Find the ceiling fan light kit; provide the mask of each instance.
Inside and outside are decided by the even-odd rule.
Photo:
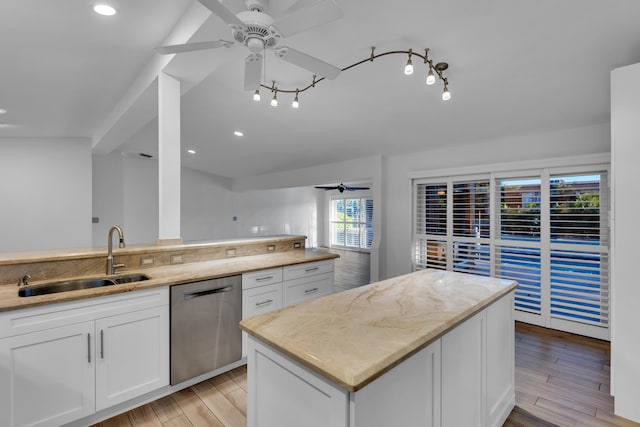
[[[244,0],[248,10],[235,14],[218,0],[198,0],[206,7],[231,27],[235,42],[222,40],[166,46],[155,48],[159,54],[171,54],[223,47],[227,48],[240,44],[245,46],[250,52],[245,61],[244,90],[253,92],[253,101],[260,101],[260,88],[269,89],[273,94],[271,105],[275,107],[278,103],[277,96],[278,92],[296,94],[291,106],[295,109],[299,109],[299,94],[317,86],[316,84],[326,79],[334,79],[343,72],[350,70],[366,62],[372,62],[378,57],[396,54],[409,55],[404,70],[404,75],[412,75],[414,71],[412,56],[421,57],[429,67],[426,79],[426,85],[434,85],[438,77],[443,83],[442,101],[451,99],[447,78],[443,74],[448,68],[448,64],[444,62],[434,64],[428,56],[430,50],[426,48],[424,56],[411,50],[395,50],[376,54],[373,46],[370,56],[343,68],[339,68],[312,56],[288,46],[279,46],[280,42],[285,38],[314,27],[328,23],[343,16],[341,9],[331,0],[321,0],[313,2],[306,0],[299,0],[284,11],[283,15],[275,19],[263,11],[268,7],[268,0]],[[273,50],[278,58],[314,73],[312,82],[305,87],[292,89],[279,89],[274,81],[270,87],[262,83],[263,78],[264,54],[267,48]]]

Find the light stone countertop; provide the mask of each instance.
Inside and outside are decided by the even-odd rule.
[[[331,295],[265,314],[242,320],[240,324],[242,329],[338,385],[352,392],[358,390],[465,320],[515,289],[518,284],[513,281],[431,269],[427,269]]]
[[[265,269],[335,258],[339,256],[322,249],[304,249],[277,253],[247,256],[209,261],[187,263],[140,270],[128,270],[121,273],[124,275],[140,273],[149,276],[149,280],[139,282],[57,293],[45,295],[26,297],[18,297],[18,291],[19,287],[14,284],[8,285],[0,285],[0,312],[4,311],[108,295],[138,290],[209,279]],[[29,285],[37,285],[46,281],[34,281]],[[108,277],[105,275],[92,275],[87,277]]]

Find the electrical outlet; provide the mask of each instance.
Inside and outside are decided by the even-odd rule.
[[[227,257],[231,257],[236,256],[236,249],[234,248],[230,249],[227,249],[226,251],[226,255]]]
[[[184,263],[183,255],[181,254],[177,255],[171,255],[170,258],[170,264],[180,264]]]
[[[154,265],[154,263],[155,261],[153,256],[149,256],[145,257],[141,257],[140,261],[140,265],[143,266],[149,266]]]
[[[267,252],[274,252],[275,250],[275,245],[267,245]]]
[[[301,244],[301,242],[294,242],[294,249],[298,249],[302,247]]]

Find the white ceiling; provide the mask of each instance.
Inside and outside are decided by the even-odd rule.
[[[414,76],[404,76],[402,70],[407,57],[390,55],[341,74],[336,80],[323,82],[300,96],[300,110],[290,108],[291,95],[279,94],[280,107],[270,108],[265,90],[261,104],[251,101],[251,93],[243,92],[243,61],[248,52],[242,47],[181,54],[186,67],[205,62],[212,72],[182,97],[183,165],[222,176],[234,178],[305,167],[380,154],[419,151],[447,145],[466,144],[498,137],[581,126],[609,121],[609,74],[612,69],[640,61],[640,3],[636,0],[335,0],[345,15],[339,20],[291,37],[284,43],[341,67],[368,57],[372,45],[378,51],[430,48],[434,62],[447,61],[452,100],[440,101],[441,85],[428,87],[424,84],[425,68],[416,60]],[[0,107],[9,111],[0,117],[0,137],[94,137],[120,99],[124,98],[140,70],[154,58],[153,48],[163,43],[193,1],[189,0],[112,0],[119,13],[110,19],[94,14],[87,0],[1,0],[0,5]],[[276,80],[280,88],[304,87],[311,79],[310,73],[267,54],[265,81]],[[156,153],[157,121],[153,120],[120,147],[122,151]],[[191,41],[232,39],[229,28],[213,14],[195,34]],[[294,0],[271,0],[272,14],[276,16]],[[235,12],[243,9],[241,0],[224,0]],[[241,139],[233,135],[234,129],[246,133]],[[195,157],[185,153],[188,147],[197,150]]]

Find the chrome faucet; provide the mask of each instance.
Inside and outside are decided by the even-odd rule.
[[[114,230],[118,232],[119,238],[119,248],[124,248],[125,246],[124,238],[122,229],[117,225],[111,227],[108,234],[108,249],[106,265],[106,274],[111,275],[115,274],[115,268],[124,267],[124,264],[118,264],[114,265],[113,252],[112,238]]]

